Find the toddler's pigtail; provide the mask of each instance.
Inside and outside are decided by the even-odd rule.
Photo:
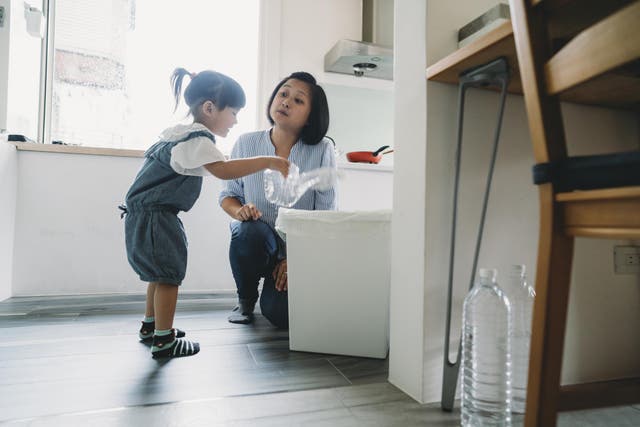
[[[171,84],[172,92],[174,96],[175,100],[174,112],[176,111],[179,104],[182,88],[182,82],[185,75],[189,75],[193,78],[194,74],[190,72],[183,68],[176,68],[171,76]]]

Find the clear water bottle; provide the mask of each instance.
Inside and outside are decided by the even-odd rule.
[[[310,189],[314,189],[322,191],[327,190],[336,185],[338,177],[338,172],[336,168],[328,167],[318,168],[301,174],[297,165],[291,163],[288,176],[285,178],[279,171],[267,170],[263,174],[265,196],[268,201],[278,206],[291,207],[301,198],[304,193]]]
[[[506,295],[498,285],[496,279],[497,273],[495,269],[480,269],[478,279],[464,301],[463,308],[463,323],[461,397],[461,426],[511,426],[511,386],[510,331],[511,323],[510,304]]]
[[[511,317],[512,321],[511,336],[512,385],[512,412],[521,414],[525,412],[531,332],[533,301],[535,294],[534,289],[528,285],[525,275],[525,265],[512,265],[505,286],[506,293],[511,305]]]

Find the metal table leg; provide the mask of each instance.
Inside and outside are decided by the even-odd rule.
[[[447,302],[447,313],[444,346],[443,381],[441,400],[442,410],[449,411],[453,409],[461,358],[461,343],[459,344],[455,363],[449,360],[452,301],[454,261],[458,196],[462,141],[465,93],[468,88],[477,87],[499,86],[501,90],[500,105],[494,139],[493,150],[488,173],[479,226],[469,284],[469,290],[473,286],[484,227],[486,212],[497,151],[509,77],[507,62],[505,58],[500,58],[482,66],[463,72],[460,77],[458,104],[457,137],[457,143],[453,205],[453,213],[451,234]]]

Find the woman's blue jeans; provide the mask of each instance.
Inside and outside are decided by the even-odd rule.
[[[231,234],[231,240],[229,254],[231,267],[239,298],[250,303],[255,303],[258,299],[258,286],[260,278],[264,278],[263,287],[260,297],[260,306],[262,314],[274,325],[280,328],[288,328],[288,299],[286,291],[279,291],[275,289],[275,282],[272,274],[277,262],[285,258],[284,243],[272,227],[262,221],[234,221],[230,224]]]

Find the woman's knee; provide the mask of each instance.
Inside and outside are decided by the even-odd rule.
[[[261,254],[265,252],[270,253],[277,249],[277,244],[272,230],[266,223],[259,221],[248,221],[244,222],[234,222],[231,227],[231,251],[238,256],[253,257]]]
[[[261,221],[246,221],[242,222],[236,221],[231,224],[231,243],[246,243],[253,244],[262,242],[269,238],[272,232],[267,224]]]

